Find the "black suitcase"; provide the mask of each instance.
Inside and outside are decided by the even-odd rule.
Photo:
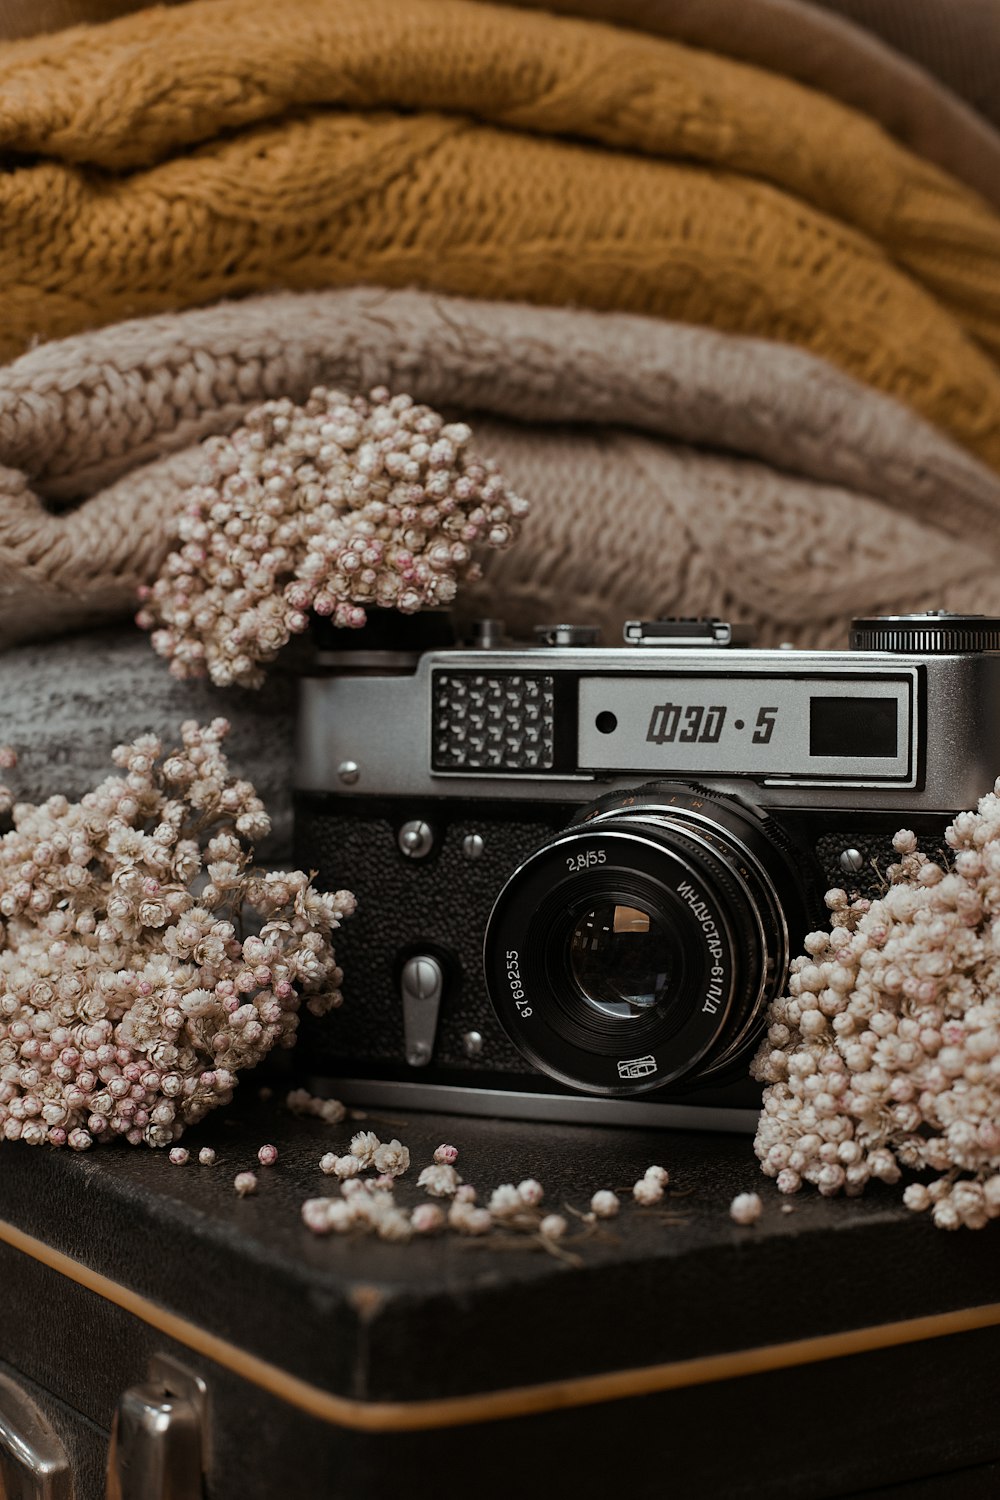
[[[625,1189],[654,1161],[671,1170],[671,1192],[661,1207],[645,1210],[624,1199],[620,1217],[589,1231],[576,1219],[568,1262],[525,1240],[437,1238],[403,1244],[311,1235],[299,1218],[303,1199],[336,1190],[317,1168],[322,1151],[344,1148],[352,1126],[332,1127],[252,1097],[190,1134],[191,1163],[177,1168],[161,1153],[112,1146],[84,1154],[0,1145],[0,1489],[2,1500],[272,1500],[422,1500],[426,1497],[697,1497],[701,1500],[822,1500],[849,1495],[969,1500],[1000,1494],[1000,1260],[997,1229],[945,1234],[901,1207],[898,1189],[879,1189],[854,1202],[799,1195],[786,1213],[772,1185],[759,1179],[748,1138],[466,1120],[426,1115],[369,1124],[408,1143],[415,1163],[397,1189],[403,1202],[417,1202],[416,1173],[442,1139],[460,1146],[459,1168],[481,1191],[533,1174],[545,1184],[548,1204],[585,1210],[595,1187]],[[232,1182],[266,1140],[279,1146],[278,1165],[258,1171],[259,1193],[239,1199]],[[727,1214],[734,1193],[759,1187],[766,1207],[756,1226],[738,1228]],[[198,1166],[195,1151],[207,1142],[219,1152],[215,1166]]]

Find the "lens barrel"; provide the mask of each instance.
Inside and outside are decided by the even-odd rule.
[[[534,1067],[574,1089],[614,1097],[646,1092],[683,1079],[701,1080],[726,1070],[756,1036],[767,1003],[784,981],[789,957],[788,912],[797,927],[801,880],[776,830],[735,800],[666,783],[602,800],[528,858],[503,886],[488,921],[484,945],[485,978],[492,1004],[507,1034]]]

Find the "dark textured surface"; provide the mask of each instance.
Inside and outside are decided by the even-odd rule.
[[[940,1473],[920,1479],[908,1479],[899,1484],[853,1492],[844,1500],[994,1500],[1000,1492],[1000,1463],[991,1463],[944,1473]]]
[[[909,826],[917,833],[920,849],[934,859],[949,859],[943,837],[943,831],[952,816],[930,820],[926,818],[907,818],[905,814],[892,814],[888,820],[879,820],[884,826],[868,827],[862,825],[825,832],[816,840],[815,852],[830,885],[845,889],[851,896],[860,895],[873,899],[884,893],[886,886],[886,870],[899,859],[892,846],[892,837],[901,826]],[[856,848],[865,862],[858,873],[846,873],[839,864],[840,853],[847,848]]]
[[[54,1430],[64,1450],[76,1488],[75,1500],[103,1500],[108,1432],[81,1414],[74,1404],[70,1405],[54,1396],[49,1388],[40,1386],[26,1377],[23,1365],[17,1368],[0,1360],[0,1373],[20,1387],[21,1392],[40,1408]],[[9,1338],[0,1335],[0,1352],[21,1353],[11,1348]],[[6,1493],[0,1486],[0,1495],[6,1500]]]
[[[53,1375],[72,1403],[96,1385],[105,1428],[30,1386],[79,1461],[77,1500],[103,1500],[100,1466],[114,1404],[125,1387],[145,1380],[151,1353],[168,1352],[207,1382],[211,1415],[206,1500],[273,1500],[287,1493],[313,1500],[465,1500],[509,1500],[513,1476],[524,1500],[550,1500],[554,1494],[580,1500],[603,1500],[626,1482],[629,1500],[663,1500],[667,1496],[735,1500],[983,1500],[996,1493],[995,1368],[996,1342],[989,1334],[973,1334],[794,1370],[492,1424],[397,1434],[363,1434],[318,1421],[74,1287],[67,1298],[57,1275],[21,1257],[9,1269],[20,1299],[42,1309],[57,1307],[73,1335],[69,1358]],[[51,1321],[42,1316],[35,1340],[15,1351],[21,1364],[37,1369],[41,1350],[53,1342]],[[434,1349],[414,1345],[408,1356],[414,1363],[435,1359]],[[465,1318],[466,1338],[476,1339],[475,1323]]]
[[[303,1198],[336,1190],[316,1165],[322,1150],[344,1150],[356,1121],[332,1128],[250,1095],[227,1115],[190,1133],[187,1145],[214,1144],[217,1165],[173,1167],[162,1153],[111,1146],[83,1156],[6,1144],[0,1147],[0,1216],[194,1322],[332,1391],[362,1399],[414,1399],[479,1392],[732,1350],[995,1301],[1000,1297],[996,1228],[947,1236],[905,1211],[894,1188],[851,1201],[798,1196],[787,1215],[771,1183],[760,1179],[746,1138],[474,1121],[428,1115],[368,1122],[384,1138],[395,1132],[412,1147],[413,1167],[397,1188],[402,1202],[416,1202],[415,1173],[443,1138],[460,1146],[460,1169],[482,1191],[531,1173],[541,1177],[554,1208],[565,1200],[582,1209],[596,1186],[625,1188],[654,1159],[672,1171],[676,1225],[626,1202],[618,1221],[574,1245],[582,1264],[566,1265],[541,1252],[453,1238],[393,1246],[367,1240],[316,1239],[298,1221]],[[513,1476],[524,1495],[601,1496],[626,1479],[634,1500],[658,1500],[666,1492],[725,1500],[824,1500],[1000,1460],[996,1423],[998,1330],[993,1329],[757,1376],[495,1424],[408,1434],[365,1435],[324,1424],[286,1406],[26,1256],[0,1245],[0,1357],[105,1431],[123,1386],[143,1379],[150,1354],[167,1348],[207,1377],[213,1398],[213,1464],[208,1500],[270,1500],[285,1487],[318,1500],[367,1500],[474,1493],[486,1500],[509,1495]],[[259,1173],[259,1195],[238,1200],[231,1181],[268,1139],[279,1145],[279,1164]],[[757,1226],[740,1229],[726,1215],[733,1193],[759,1188],[766,1208]],[[987,1494],[977,1476],[968,1487],[914,1489],[921,1500]]]
[[[498,1183],[538,1175],[554,1206],[565,1200],[582,1209],[597,1186],[624,1188],[654,1159],[669,1166],[683,1224],[670,1225],[628,1203],[610,1230],[580,1244],[581,1266],[567,1266],[538,1251],[508,1251],[454,1237],[404,1246],[311,1236],[297,1213],[304,1197],[337,1191],[317,1168],[323,1150],[345,1150],[354,1125],[295,1119],[279,1104],[247,1101],[227,1117],[190,1133],[191,1150],[208,1140],[219,1150],[215,1167],[173,1167],[163,1153],[112,1146],[81,1156],[6,1143],[0,1148],[0,1210],[6,1220],[246,1347],[333,1391],[368,1399],[409,1399],[462,1393],[712,1353],[997,1300],[1000,1290],[995,1231],[947,1236],[902,1208],[897,1190],[883,1189],[851,1201],[800,1195],[787,1215],[772,1184],[760,1178],[746,1138],[467,1120],[426,1115],[371,1124],[383,1137],[395,1132],[412,1147],[413,1168],[398,1190],[404,1203],[418,1199],[414,1176],[441,1138],[457,1142],[464,1176],[486,1193]],[[233,1173],[253,1165],[257,1147],[267,1139],[279,1145],[279,1164],[259,1173],[259,1195],[241,1200],[232,1192]],[[758,1187],[766,1203],[763,1220],[750,1230],[733,1225],[726,1212],[733,1194]],[[436,1358],[416,1364],[400,1355],[429,1341]],[[474,1316],[478,1337],[469,1342],[458,1312]]]
[[[392,815],[331,815],[314,797],[296,797],[296,858],[304,868],[317,870],[319,888],[334,890],[347,885],[359,899],[357,911],[336,936],[337,957],[345,971],[343,1009],[331,1024],[302,1021],[302,1046],[309,1049],[311,1071],[322,1072],[335,1056],[396,1062],[404,1058],[403,1019],[398,987],[397,956],[401,951],[440,951],[446,964],[447,997],[439,1023],[434,1062],[442,1067],[526,1073],[526,1065],[501,1028],[486,997],[482,975],[482,944],[485,921],[501,884],[551,832],[569,823],[573,808],[541,808],[532,821],[470,815],[470,809],[440,801],[430,810],[416,800],[399,799]],[[424,816],[435,830],[435,848],[425,860],[408,859],[398,850],[397,833],[401,822]],[[483,1055],[471,1061],[464,1056],[462,1034],[476,1028],[484,1035]],[[462,840],[471,832],[482,835],[487,851],[473,862],[462,855]]]

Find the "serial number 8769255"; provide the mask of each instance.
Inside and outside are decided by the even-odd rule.
[[[532,1016],[532,1009],[525,997],[519,969],[519,954],[517,950],[507,950],[507,976],[513,1000],[522,1019]]]

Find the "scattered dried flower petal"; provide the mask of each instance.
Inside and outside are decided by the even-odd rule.
[[[286,1105],[294,1114],[302,1116],[313,1116],[323,1119],[326,1124],[339,1124],[346,1117],[346,1107],[340,1101],[318,1097],[311,1094],[303,1087],[289,1092],[286,1098]]]
[[[379,1173],[395,1178],[408,1170],[410,1162],[410,1151],[396,1138],[389,1142],[379,1144],[373,1153],[372,1164]]]
[[[534,1179],[526,1179],[517,1184],[517,1194],[523,1205],[532,1208],[537,1208],[542,1202],[544,1198],[544,1190],[540,1182]]]
[[[493,1190],[489,1202],[489,1211],[495,1219],[504,1219],[512,1217],[522,1211],[525,1205],[517,1189],[511,1184],[504,1184]]]
[[[423,1169],[417,1180],[417,1186],[424,1188],[427,1193],[434,1197],[449,1197],[454,1195],[461,1182],[460,1178],[454,1167],[444,1164],[434,1164]]]
[[[350,1145],[350,1151],[366,1168],[373,1165],[375,1154],[381,1143],[374,1131],[358,1132],[352,1139]]]
[[[493,1227],[493,1217],[487,1209],[479,1208],[460,1200],[454,1200],[450,1206],[448,1218],[450,1225],[460,1233],[477,1236],[489,1233]]]
[[[737,1195],[731,1202],[729,1212],[731,1218],[740,1225],[750,1225],[760,1218],[763,1210],[763,1204],[758,1194],[750,1192]]]
[[[413,1208],[411,1220],[414,1231],[419,1234],[433,1234],[444,1228],[446,1222],[445,1215],[441,1208],[432,1203],[422,1203]]]
[[[635,1183],[632,1190],[635,1201],[643,1206],[651,1206],[662,1201],[664,1194],[663,1186],[653,1178],[647,1175]]]

